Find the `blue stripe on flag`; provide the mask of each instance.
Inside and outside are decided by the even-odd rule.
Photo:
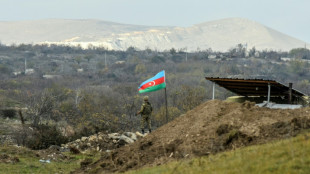
[[[165,71],[164,70],[158,73],[153,77],[143,82],[139,87],[140,88],[145,84],[147,83],[155,80],[165,76]]]

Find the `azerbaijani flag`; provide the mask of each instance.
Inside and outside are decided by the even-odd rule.
[[[160,72],[153,77],[143,82],[139,87],[139,93],[142,93],[156,91],[162,89],[166,87],[165,78],[165,72],[164,70]]]

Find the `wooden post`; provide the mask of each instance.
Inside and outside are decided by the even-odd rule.
[[[216,99],[215,98],[215,82],[213,82],[213,87],[212,96],[212,100]]]
[[[288,103],[291,104],[292,104],[292,89],[293,83],[289,83],[289,92]]]
[[[271,87],[269,82],[268,84],[268,94],[267,103],[271,102],[270,101],[270,95]]]
[[[166,123],[168,123],[168,110],[167,99],[167,95],[166,88],[164,88],[165,90],[165,97],[166,111]]]

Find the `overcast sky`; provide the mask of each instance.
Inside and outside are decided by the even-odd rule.
[[[176,26],[187,27],[196,24],[219,19],[235,17],[240,17],[252,20],[306,42],[310,43],[310,0],[0,0],[0,21],[10,21],[31,20],[56,18],[65,19],[96,19],[120,23],[146,25],[151,26]]]

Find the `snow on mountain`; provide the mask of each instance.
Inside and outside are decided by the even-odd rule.
[[[152,26],[131,25],[95,20],[75,20],[53,19],[33,21],[0,22],[0,40],[2,44],[12,44],[29,43],[36,44],[40,43],[74,45],[80,45],[83,47],[87,47],[91,45],[96,46],[102,46],[110,49],[121,50],[125,50],[131,46],[141,49],[149,48],[159,50],[168,50],[172,48],[179,49],[186,49],[189,51],[204,50],[210,48],[217,51],[226,51],[234,47],[238,44],[243,44],[250,48],[254,47],[259,50],[267,49],[288,51],[293,48],[304,47],[305,42],[299,40],[250,20],[239,18],[230,18],[198,24],[190,27]]]

